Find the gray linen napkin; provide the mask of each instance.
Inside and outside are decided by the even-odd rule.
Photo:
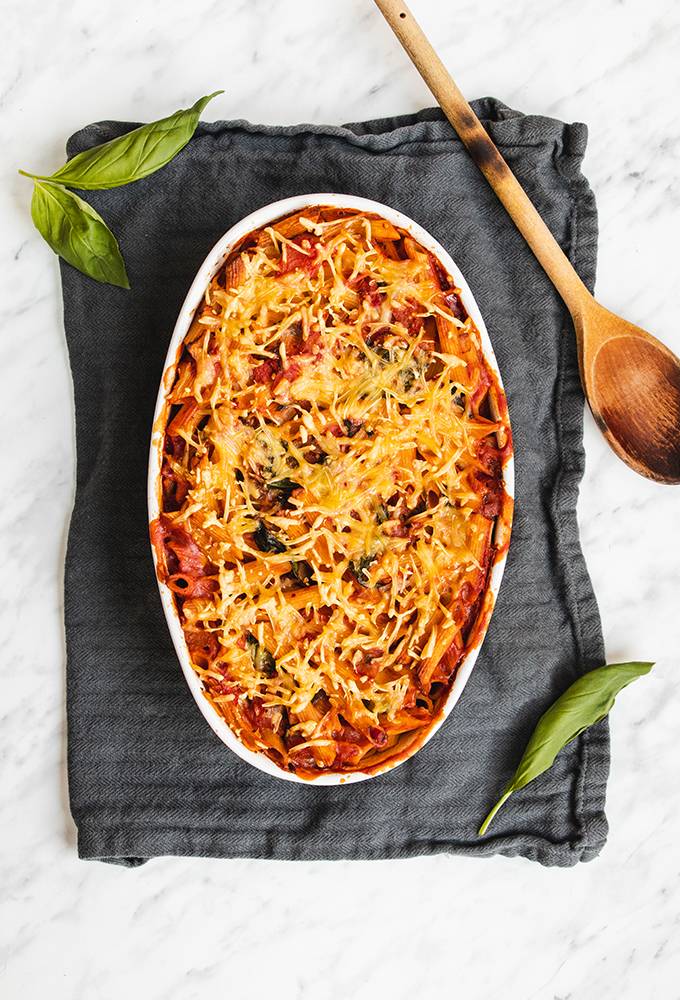
[[[133,286],[130,292],[102,286],[62,264],[65,327],[74,382],[77,442],[77,494],[70,528],[65,581],[69,786],[80,856],[131,865],[161,854],[294,859],[392,858],[435,853],[522,855],[545,864],[565,866],[597,855],[605,840],[604,796],[610,756],[606,721],[585,734],[561,755],[553,769],[508,802],[484,840],[476,837],[477,826],[511,774],[538,715],[578,674],[604,662],[598,611],[579,544],[575,508],[582,468],[582,398],[573,335],[565,308],[439,110],[340,127],[260,127],[242,121],[201,125],[188,147],[167,167],[144,181],[87,196],[119,237]],[[464,695],[442,730],[414,759],[388,774],[357,785],[323,788],[280,782],[246,765],[220,743],[200,716],[182,677],[161,611],[147,539],[145,480],[151,418],[164,355],[178,309],[197,268],[216,239],[245,214],[271,201],[298,193],[326,191],[360,194],[395,206],[424,226],[449,250],[466,276],[486,319],[507,388],[516,449],[516,516],[508,565],[490,631]],[[493,99],[476,102],[477,112],[588,286],[594,283],[597,229],[594,198],[580,170],[586,142],[586,126],[517,114]],[[128,122],[90,125],[70,139],[69,155],[130,130]]]

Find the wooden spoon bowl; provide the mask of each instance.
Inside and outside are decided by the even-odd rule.
[[[593,301],[582,320],[576,319],[575,324],[579,347],[582,382],[594,417],[613,450],[635,471],[663,483],[680,484],[680,362],[668,348],[645,331],[613,314]]]
[[[680,484],[680,361],[668,348],[645,331],[610,312],[595,301],[444,66],[407,7],[401,0],[374,0],[432,92],[472,157],[515,223],[571,313],[577,337],[581,376],[585,394],[595,419],[614,451],[637,473],[662,483]]]

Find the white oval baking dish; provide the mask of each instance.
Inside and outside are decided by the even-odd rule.
[[[502,388],[502,380],[489,336],[481,313],[465,279],[449,254],[428,232],[412,220],[389,206],[363,198],[333,193],[318,193],[292,197],[262,207],[237,223],[211,249],[193,280],[179,313],[167,352],[154,415],[148,471],[148,509],[150,522],[159,516],[161,491],[160,477],[166,395],[173,383],[182,343],[210,281],[223,264],[234,246],[249,233],[297,211],[317,205],[376,213],[410,234],[439,260],[460,289],[462,302],[480,333],[485,358]],[[506,560],[511,524],[514,487],[514,459],[510,448],[504,464],[505,491],[509,499],[496,527],[495,540],[497,551],[492,563],[488,587],[472,644],[458,668],[448,696],[438,717],[415,746],[404,755],[370,772],[335,773],[325,772],[314,778],[303,778],[283,770],[263,754],[255,753],[243,745],[204,695],[201,683],[192,666],[171,590],[162,582],[158,582],[161,600],[171,636],[187,684],[202,714],[214,732],[224,744],[244,761],[275,778],[306,784],[327,785],[348,784],[370,778],[390,770],[412,757],[437,731],[449,715],[462,693],[477,659],[501,582]],[[154,567],[157,557],[152,545]]]

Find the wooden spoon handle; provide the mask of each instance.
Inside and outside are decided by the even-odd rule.
[[[378,7],[437,100],[475,162],[504,206],[574,317],[581,315],[593,299],[531,201],[452,78],[407,6],[400,0],[374,0]]]

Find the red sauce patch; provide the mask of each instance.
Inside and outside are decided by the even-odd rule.
[[[452,282],[450,277],[439,260],[432,255],[428,253],[429,264],[435,282],[442,291],[452,288]]]
[[[370,726],[367,733],[369,739],[374,746],[381,748],[385,746],[388,740],[388,736],[384,729],[376,726]]]
[[[281,362],[277,359],[267,359],[261,364],[254,368],[252,374],[253,381],[258,384],[271,384],[281,369]]]
[[[306,234],[301,234],[285,244],[279,266],[279,274],[284,275],[300,269],[311,274],[319,267],[319,253],[320,241]]]
[[[455,318],[462,322],[463,322],[469,317],[456,290],[452,290],[444,293],[443,298],[445,304],[450,310]]]
[[[173,471],[167,458],[165,456],[162,462],[161,473],[163,497],[163,509],[170,512],[176,511],[180,509],[188,492],[188,485],[185,479]]]
[[[471,398],[471,402],[473,406],[479,404],[493,384],[491,376],[485,363],[480,366],[478,384]]]
[[[502,479],[485,474],[477,471],[476,478],[483,491],[479,508],[482,515],[489,520],[493,520],[499,516],[503,507],[503,498],[504,492]]]
[[[408,331],[411,336],[416,336],[422,327],[423,323],[423,317],[416,315],[416,311],[417,307],[415,303],[408,301],[403,306],[393,307],[392,312],[392,318],[394,322],[401,323]]]
[[[150,524],[151,540],[157,555],[160,578],[180,597],[204,597],[214,592],[219,587],[215,576],[218,570],[207,558],[189,533],[183,526],[174,524],[164,514]]]
[[[285,379],[292,383],[299,375],[302,371],[301,365],[295,362],[293,362],[284,369],[277,380],[277,383]]]
[[[490,476],[494,478],[500,478],[502,471],[502,464],[501,451],[488,437],[480,442],[477,448],[476,456]]]
[[[382,301],[383,295],[378,286],[376,280],[367,274],[356,276],[349,284],[353,287],[359,295],[362,300],[368,301],[371,306],[378,308]]]

